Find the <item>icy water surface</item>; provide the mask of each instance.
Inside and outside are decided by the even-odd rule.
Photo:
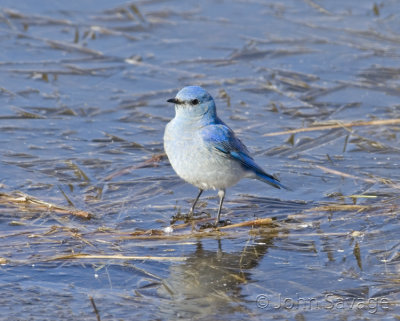
[[[21,1],[0,1],[0,154],[0,320],[289,320],[391,320],[400,316],[399,240],[400,88],[400,3],[396,1],[326,1],[322,0],[244,1]],[[236,131],[262,166],[294,191],[276,190],[255,180],[244,180],[228,191],[222,216],[235,224],[260,218],[270,224],[199,231],[199,224],[174,226],[172,233],[164,233],[173,215],[187,212],[198,190],[177,178],[163,152],[162,136],[165,126],[175,113],[167,102],[183,85],[203,85],[215,98],[220,116]],[[197,207],[202,216],[215,216],[218,203],[216,192],[206,192]]]

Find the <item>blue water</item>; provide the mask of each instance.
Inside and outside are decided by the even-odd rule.
[[[391,319],[398,314],[398,252],[399,124],[366,126],[265,136],[272,133],[324,123],[399,119],[399,4],[395,1],[284,1],[162,1],[112,2],[107,1],[31,2],[0,1],[0,31],[0,156],[0,263],[0,320],[76,320],[97,319],[89,296],[94,300],[101,320],[187,320],[240,320],[244,319],[347,320]],[[226,230],[224,234],[182,238],[191,229],[177,230],[165,238],[132,239],[130,233],[147,230],[146,236],[162,232],[174,214],[187,212],[197,190],[177,178],[165,157],[150,163],[151,158],[163,153],[163,129],[174,113],[167,101],[183,86],[196,84],[204,86],[216,99],[219,114],[239,135],[263,167],[293,189],[292,193],[276,190],[255,181],[244,180],[228,191],[222,215],[235,223],[256,218],[274,218],[275,226]],[[93,214],[91,221],[9,199],[18,191],[56,205],[73,207]],[[136,260],[115,258],[69,259],[60,257],[75,253],[98,255],[177,257],[185,261]],[[214,217],[219,198],[211,190],[199,201],[199,210]]]

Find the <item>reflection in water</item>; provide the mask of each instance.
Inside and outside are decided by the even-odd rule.
[[[251,269],[257,266],[268,250],[273,244],[273,238],[277,236],[277,231],[271,231],[264,235],[250,246],[246,246],[240,251],[229,253],[223,251],[223,243],[229,240],[218,240],[218,250],[205,250],[201,241],[198,242],[196,250],[183,264],[171,266],[169,277],[163,281],[163,285],[159,290],[159,295],[166,299],[160,303],[159,309],[162,316],[189,318],[195,316],[200,319],[214,315],[219,315],[246,312],[245,304],[241,304],[245,297],[241,293],[241,285],[247,283],[251,278]]]

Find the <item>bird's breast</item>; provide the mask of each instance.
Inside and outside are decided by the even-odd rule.
[[[198,130],[190,128],[176,128],[173,123],[169,123],[166,129],[164,137],[164,146],[166,153],[173,168],[178,175],[186,181],[202,189],[224,189],[237,183],[245,174],[245,172],[239,163],[226,157],[212,146],[203,141]]]

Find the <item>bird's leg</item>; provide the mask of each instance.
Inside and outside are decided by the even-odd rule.
[[[177,221],[182,220],[187,223],[188,222],[192,220],[193,220],[195,206],[204,190],[200,189],[199,188],[199,192],[197,196],[190,209],[188,214],[183,214],[179,213],[175,215],[173,215],[170,221],[170,224],[174,224]]]
[[[222,189],[218,191],[218,194],[220,198],[219,207],[216,220],[214,224],[210,223],[206,223],[200,226],[200,229],[213,228],[217,228],[223,226],[230,225],[231,223],[231,221],[229,219],[225,220],[220,220],[220,216],[225,195],[225,191],[226,190]]]
[[[220,221],[220,216],[225,195],[225,191],[226,190],[222,189],[218,191],[218,194],[220,198],[219,207],[217,215],[216,222],[214,223],[218,224]]]
[[[199,189],[199,192],[194,202],[193,203],[192,207],[190,208],[189,215],[188,213],[189,218],[192,218],[194,214],[194,210],[195,206],[203,192],[203,190],[201,189]]]

